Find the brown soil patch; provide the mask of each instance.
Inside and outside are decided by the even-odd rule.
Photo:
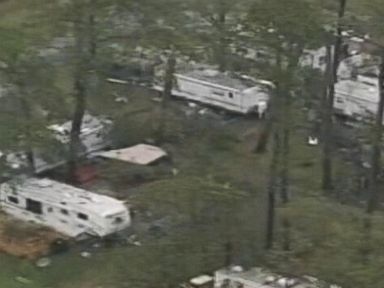
[[[59,238],[63,238],[63,236],[57,232],[48,228],[39,225],[17,220],[0,212],[0,252],[2,252],[18,257],[26,258],[32,260],[48,254],[52,243]]]

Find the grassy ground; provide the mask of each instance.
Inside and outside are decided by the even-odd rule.
[[[139,234],[143,242],[143,247],[119,247],[96,251],[91,259],[82,259],[76,250],[54,258],[52,267],[42,270],[33,267],[32,263],[21,261],[4,255],[0,256],[1,266],[7,267],[0,272],[0,283],[4,283],[2,287],[109,287],[137,287],[149,285],[151,281],[168,281],[175,283],[201,272],[209,272],[224,265],[225,253],[224,246],[229,238],[234,245],[235,260],[244,263],[254,264],[256,259],[261,259],[262,255],[265,207],[265,184],[267,179],[268,155],[256,155],[251,152],[260,123],[255,119],[238,118],[228,124],[222,125],[219,120],[197,118],[193,120],[185,121],[180,118],[170,120],[169,127],[178,135],[170,137],[174,140],[164,146],[172,153],[173,162],[171,166],[180,170],[178,175],[161,177],[135,188],[135,196],[131,199],[134,204],[152,212],[154,219],[170,215],[173,225],[166,229],[166,234],[160,238],[154,238],[144,234]],[[105,114],[109,106],[111,114],[117,117],[136,107],[147,107],[149,112],[131,117],[125,128],[127,135],[136,135],[138,143],[150,135],[153,122],[147,120],[157,104],[141,93],[129,93],[130,101],[125,107],[113,102],[113,98],[105,99],[102,108],[92,107],[96,111],[101,108]],[[294,183],[300,183],[300,192],[313,185],[312,179],[316,171],[303,167],[302,162],[314,161],[313,167],[317,167],[317,149],[305,145],[305,135],[298,133],[293,139],[292,174]],[[30,284],[20,284],[15,279],[18,275],[31,280]],[[185,107],[183,103],[173,103],[176,110]],[[142,134],[134,133],[138,128],[149,131]],[[120,185],[119,190],[127,190]]]

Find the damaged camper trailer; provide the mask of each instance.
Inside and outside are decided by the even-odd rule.
[[[26,179],[19,179],[3,183],[0,187],[0,206],[3,211],[19,219],[26,221],[33,222],[50,227],[63,234],[73,237],[78,237],[85,234],[102,237],[124,230],[129,227],[131,222],[129,211],[122,201],[106,196],[97,194],[62,183],[48,179],[28,178]]]

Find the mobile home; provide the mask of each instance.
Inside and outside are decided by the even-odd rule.
[[[129,227],[131,222],[128,208],[120,201],[110,197],[97,194],[65,184],[48,179],[28,178],[26,179],[19,179],[7,182],[0,185],[0,208],[5,212],[21,220],[33,222],[50,227],[62,233],[71,237],[75,237],[86,234],[102,237],[121,231]]]
[[[200,69],[182,73],[175,74],[176,83],[172,92],[172,96],[179,97],[198,102],[230,111],[243,114],[256,113],[262,118],[266,110],[273,84],[271,82],[263,80],[256,80],[246,76],[235,76],[210,69]],[[156,90],[161,91],[164,89],[160,86],[155,86]]]
[[[377,77],[370,77],[359,75],[356,79],[342,80],[337,83],[335,87],[335,92],[334,107],[335,113],[341,115],[357,119],[370,118],[374,117],[377,111],[379,99],[379,90]]]

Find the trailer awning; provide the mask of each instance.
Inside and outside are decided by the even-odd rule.
[[[134,146],[127,148],[102,152],[94,153],[95,156],[97,156],[110,159],[114,159],[126,162],[142,165],[148,165],[168,155],[164,150],[158,147],[150,145],[144,144],[139,144]]]

